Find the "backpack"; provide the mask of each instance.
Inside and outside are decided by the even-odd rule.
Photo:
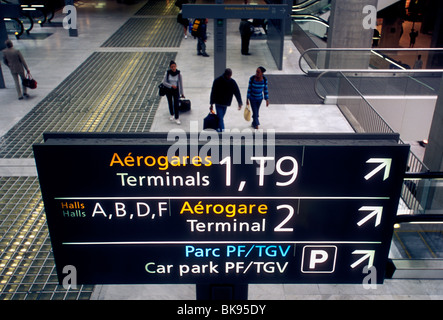
[[[195,37],[198,37],[199,35],[199,30],[202,20],[200,19],[195,19],[192,26],[191,35]]]

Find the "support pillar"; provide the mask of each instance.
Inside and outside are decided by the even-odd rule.
[[[214,80],[218,77],[223,74],[226,68],[226,58],[227,60],[226,51],[226,38],[227,34],[226,19],[219,19],[215,18],[214,21]],[[216,0],[216,4],[223,4],[223,0]]]
[[[0,6],[0,51],[4,49],[6,47],[5,42],[8,38],[7,34],[6,27],[4,20],[2,5],[1,3]],[[5,88],[5,84],[4,80],[1,65],[1,61],[0,64],[0,89]]]
[[[327,48],[371,48],[373,33],[373,29],[365,27],[363,23],[368,14],[364,12],[364,8],[369,5],[377,8],[377,0],[354,0],[350,1],[336,0],[332,0],[331,6],[330,25],[327,44]],[[350,55],[341,53],[333,54],[329,57],[329,68],[338,69],[344,68],[361,69],[367,69],[369,62],[369,58],[360,54],[362,53]]]
[[[443,76],[442,78],[438,95],[438,97],[435,108],[432,122],[423,162],[428,167],[430,171],[434,171],[443,172]],[[443,191],[439,188],[430,188],[427,194],[427,199],[423,199],[421,202],[425,201],[426,205],[425,210],[436,208],[441,209],[443,205]]]

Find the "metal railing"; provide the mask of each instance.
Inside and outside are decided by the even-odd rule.
[[[439,48],[424,48],[420,49],[410,48],[385,48],[381,49],[359,48],[311,48],[304,51],[299,60],[300,69],[306,74],[313,73],[318,74],[327,71],[337,71],[364,72],[370,70],[375,73],[379,72],[394,71],[398,73],[409,72],[413,69],[415,73],[429,72],[430,70],[441,73],[443,72],[443,49]]]
[[[397,214],[394,235],[392,241],[390,257],[394,271],[388,276],[397,279],[443,279],[443,256],[441,248],[443,241],[443,172],[430,172],[424,163],[411,151],[409,154],[407,171],[405,175],[401,193],[401,202]],[[394,131],[389,125],[371,105],[355,85],[344,72],[327,72],[334,75],[335,79],[329,86],[337,97],[337,105],[356,132],[381,133],[393,133]],[[322,80],[326,79],[324,74],[316,83],[317,87]]]
[[[375,133],[393,133],[395,132],[391,127],[373,107],[355,85],[344,72],[336,72],[329,71],[321,74],[317,79],[315,86],[315,90],[319,97],[325,98],[326,94],[319,93],[321,85],[322,90],[332,90],[333,94],[336,98],[336,104],[342,113],[356,132]],[[402,199],[408,208],[415,213],[423,213],[423,198],[418,196],[416,192],[416,182],[409,180],[405,180],[402,192]],[[408,163],[408,173],[421,173],[430,171],[425,164],[412,152],[410,152]],[[326,77],[326,75],[331,75],[331,77]],[[400,140],[401,144],[405,142]]]
[[[323,100],[329,95],[337,96],[340,79],[344,73],[347,79],[352,79],[353,84],[363,96],[429,96],[437,96],[442,78],[442,73],[436,72],[432,70],[422,70],[420,73],[413,70],[399,72],[391,70],[378,70],[374,72],[373,70],[356,71],[354,72],[346,70],[340,71],[327,70],[319,74],[316,79],[315,90],[316,94]]]

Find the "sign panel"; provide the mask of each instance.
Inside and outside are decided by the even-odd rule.
[[[59,280],[63,279],[64,266],[73,266],[77,273],[77,281],[84,284],[151,283],[360,283],[370,267],[377,269],[377,282],[382,284],[409,147],[397,144],[394,140],[365,139],[365,135],[354,134],[338,140],[324,135],[314,135],[315,140],[297,136],[281,139],[258,141],[262,136],[251,134],[252,139],[224,139],[202,143],[187,136],[181,139],[117,136],[104,139],[84,138],[48,138],[44,144],[34,145],[35,156]]]
[[[193,18],[238,19],[283,19],[289,16],[290,12],[289,6],[286,4],[262,5],[250,5],[216,4],[184,4],[182,7],[182,13],[184,18]]]

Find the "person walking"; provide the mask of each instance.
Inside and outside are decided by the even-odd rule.
[[[256,74],[250,77],[249,82],[247,94],[247,106],[250,103],[252,111],[252,125],[255,129],[259,129],[260,122],[259,121],[259,110],[263,99],[266,100],[266,107],[270,106],[269,105],[269,101],[268,84],[267,78],[263,75],[266,71],[266,68],[259,66],[256,71]]]
[[[254,28],[252,23],[246,19],[241,19],[240,26],[239,24],[239,29],[241,37],[241,54],[244,55],[250,55],[249,51],[249,47],[250,39],[254,31]]]
[[[232,70],[229,68],[227,68],[222,75],[215,79],[212,86],[210,97],[210,110],[213,111],[213,106],[215,103],[216,113],[219,118],[219,131],[224,131],[225,127],[224,122],[224,117],[226,113],[227,109],[231,104],[233,96],[235,96],[238,103],[238,110],[241,110],[243,104],[239,88],[236,82],[232,77]]]
[[[177,22],[181,25],[183,26],[184,32],[184,38],[187,39],[187,31],[189,27],[189,21],[187,18],[183,18],[182,13],[182,6],[183,4],[187,4],[190,2],[187,0],[177,0],[175,3],[175,7],[176,5],[179,9],[180,10],[177,17]]]
[[[409,33],[410,39],[410,43],[409,47],[412,48],[414,47],[416,41],[416,37],[417,38],[419,33],[412,28],[410,34]]]
[[[197,35],[197,41],[198,39],[197,46],[197,55],[205,57],[209,57],[209,56],[206,52],[207,31],[207,26],[208,20],[206,17],[205,19],[201,19],[201,22],[198,28]]]
[[[421,57],[423,56],[419,55],[418,55],[417,59],[414,64],[413,69],[422,69],[423,65],[423,60],[421,60]]]
[[[174,121],[178,124],[182,124],[179,118],[179,101],[180,97],[185,98],[184,94],[183,83],[182,77],[179,71],[175,62],[171,60],[169,66],[169,70],[165,74],[163,81],[163,85],[167,87],[168,91],[166,92],[166,96],[168,101],[170,116],[170,120]]]
[[[3,50],[3,58],[4,62],[9,68],[14,81],[19,100],[23,100],[23,97],[28,97],[27,88],[22,84],[21,86],[23,91],[23,95],[20,87],[19,76],[22,81],[27,78],[25,76],[24,69],[28,74],[30,71],[23,56],[20,51],[13,48],[13,44],[11,40],[7,39],[9,40],[4,41],[7,48]]]

